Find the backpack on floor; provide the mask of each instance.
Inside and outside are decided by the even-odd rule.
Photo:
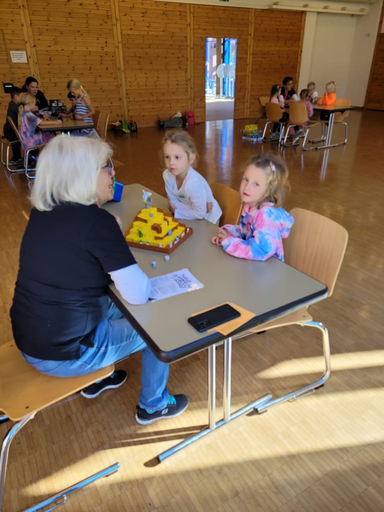
[[[183,121],[181,117],[172,117],[174,118],[166,119],[161,119],[158,121],[159,127],[164,129],[177,128],[181,128],[183,125]]]
[[[191,126],[195,125],[195,115],[193,111],[186,111],[185,116],[186,120],[186,124],[187,126]]]
[[[128,124],[128,128],[131,133],[134,133],[138,131],[137,123],[135,121],[131,120],[130,120]]]

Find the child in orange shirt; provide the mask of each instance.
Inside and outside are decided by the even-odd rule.
[[[333,81],[326,83],[326,92],[318,102],[317,104],[319,105],[330,106],[334,105],[336,100],[336,85],[334,81]]]

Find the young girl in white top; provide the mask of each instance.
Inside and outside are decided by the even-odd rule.
[[[186,132],[182,130],[168,130],[165,135],[162,142],[163,151],[166,168],[163,174],[168,201],[169,209],[175,218],[195,220],[193,219],[205,219],[215,224],[217,224],[222,214],[219,204],[214,198],[211,190],[206,180],[194,169],[198,156],[194,142],[191,136]]]

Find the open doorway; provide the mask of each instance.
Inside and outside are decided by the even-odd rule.
[[[206,38],[205,78],[206,120],[217,120],[234,119],[234,114],[235,86],[236,76],[237,39],[227,38],[215,39],[217,38]]]

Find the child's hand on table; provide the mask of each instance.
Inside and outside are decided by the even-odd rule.
[[[212,243],[218,246],[220,246],[225,239],[231,236],[227,231],[227,230],[223,228],[219,228],[219,231],[218,235],[217,235],[211,239]]]

